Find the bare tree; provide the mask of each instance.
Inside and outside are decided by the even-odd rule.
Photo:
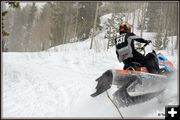
[[[145,14],[148,3],[144,3],[142,7],[142,12],[141,25],[141,30],[140,35],[142,38],[143,30],[144,32],[145,19]]]
[[[93,42],[94,40],[94,36],[96,29],[97,17],[98,15],[99,3],[97,2],[96,10],[94,22],[93,29],[93,31],[91,39],[90,49],[92,49]]]
[[[77,29],[78,21],[78,17],[80,5],[77,3],[76,14],[75,19],[76,17],[75,24],[75,29],[74,32],[75,30],[74,34],[74,38],[77,38]]]

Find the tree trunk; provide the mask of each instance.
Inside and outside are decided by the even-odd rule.
[[[173,54],[174,50],[173,39],[173,35],[171,38],[172,43],[171,54],[173,57],[174,53]]]
[[[133,33],[134,29],[135,17],[135,12],[133,12],[133,22],[132,27],[133,25],[132,31]]]
[[[145,2],[142,8],[142,13],[141,26],[141,31],[140,36],[142,37],[143,36],[144,26],[145,22],[145,18],[146,6],[147,2],[146,4]]]
[[[178,49],[178,44],[179,46],[178,40],[178,38],[176,44],[175,49]]]
[[[68,16],[66,13],[65,17],[65,22],[64,31],[63,40],[63,44],[67,43],[66,42],[66,37],[67,25],[68,19],[67,18]],[[67,14],[68,9],[67,11],[68,8],[66,8],[66,12]]]
[[[76,14],[76,19],[75,26],[74,39],[77,37],[77,28],[78,18],[79,10],[79,6],[78,6]]]
[[[110,37],[111,33],[110,35],[111,29],[111,28],[110,26],[110,30],[108,38],[108,42],[107,49],[109,49],[110,39],[111,41],[111,35]]]
[[[96,24],[97,20],[98,12],[99,3],[97,1],[96,11],[94,23],[92,35],[91,40],[90,49],[92,49],[93,42],[94,38],[94,34],[96,30]]]

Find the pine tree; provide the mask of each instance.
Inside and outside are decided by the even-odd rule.
[[[158,20],[159,17],[156,16],[159,16],[159,12],[160,6],[161,3],[157,2],[149,2],[148,5],[146,15],[147,19],[148,17],[147,24],[147,31],[150,32],[157,32],[159,26],[157,26]]]
[[[32,45],[32,29],[34,25],[35,18],[37,10],[37,8],[34,2],[33,2],[31,6],[30,5],[30,10],[28,16],[27,24],[26,29],[27,30],[26,33],[27,33],[25,38],[26,42],[26,50],[24,51],[32,51],[31,47]]]
[[[7,44],[7,40],[6,42],[4,37],[10,36],[8,35],[10,34],[6,31],[5,30],[4,21],[4,17],[7,15],[8,11],[9,10],[6,10],[5,4],[7,3],[11,9],[12,8],[19,8],[20,7],[19,2],[7,2],[5,3],[4,1],[2,4],[2,24],[1,22],[2,26],[2,50],[3,52],[7,52],[8,50],[7,45],[6,47]]]

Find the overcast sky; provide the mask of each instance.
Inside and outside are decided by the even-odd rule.
[[[26,6],[28,4],[32,4],[34,2],[30,1],[21,1],[19,2],[20,4],[21,9],[22,8]],[[35,2],[37,7],[40,8],[45,4],[46,4],[46,2],[42,2],[39,1]],[[9,5],[7,4],[5,3],[7,2],[4,2],[7,9]]]
[[[32,4],[32,2],[30,1],[26,1],[24,2],[20,2],[20,6],[23,7],[25,7],[27,3],[28,4]],[[41,2],[39,1],[34,3],[36,3],[36,6],[41,7],[47,2]]]

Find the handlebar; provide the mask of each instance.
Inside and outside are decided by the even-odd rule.
[[[149,42],[145,44],[141,47],[136,49],[137,51],[138,49],[140,53],[142,50],[144,54],[142,55],[145,55],[145,47],[148,45],[150,45],[148,44],[153,42]]]
[[[143,47],[139,48],[142,50],[144,50],[145,47],[151,43],[153,42],[150,42],[145,44],[144,43]]]

